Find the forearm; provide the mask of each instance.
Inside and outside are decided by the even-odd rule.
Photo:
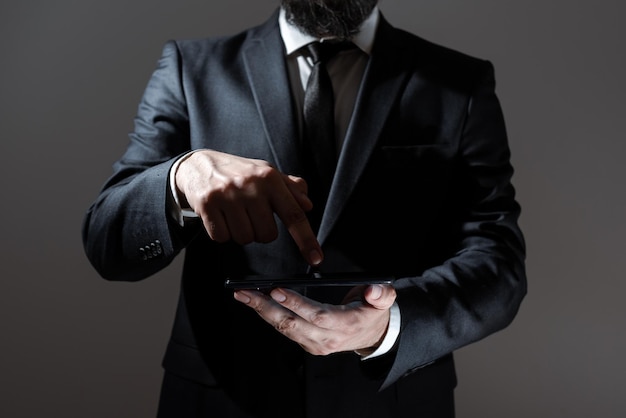
[[[486,66],[483,79],[478,81],[467,103],[467,115],[458,142],[456,189],[460,192],[446,226],[454,225],[448,240],[447,255],[417,276],[402,277],[395,282],[402,319],[402,325],[394,364],[387,378],[387,385],[411,370],[421,367],[459,348],[481,339],[508,326],[515,316],[526,293],[525,256],[525,243],[518,224],[520,210],[511,181],[513,172],[502,113],[494,91],[494,80],[491,66]]]
[[[170,42],[165,45],[162,56],[150,80],[139,105],[133,132],[127,150],[114,167],[114,172],[98,197],[86,214],[83,226],[83,239],[86,253],[97,271],[104,277],[115,280],[137,280],[147,277],[167,265],[184,246],[197,228],[183,228],[174,221],[167,207],[169,188],[169,172],[176,158],[190,151],[189,121],[180,68],[179,55],[175,44]],[[157,251],[151,251],[153,243]]]
[[[83,241],[86,254],[98,273],[105,278],[113,280],[139,280],[145,278],[166,266],[184,246],[187,233],[172,220],[167,208],[168,174],[172,161],[167,161],[127,177],[119,173],[115,174],[85,215],[83,226]],[[155,246],[161,247],[156,254],[145,252]]]

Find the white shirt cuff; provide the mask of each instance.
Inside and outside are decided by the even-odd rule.
[[[390,307],[390,316],[388,328],[385,336],[380,346],[371,354],[361,357],[361,360],[365,360],[377,357],[387,353],[392,349],[400,333],[401,317],[399,308],[396,302]]]
[[[168,209],[172,217],[183,227],[185,223],[185,218],[197,218],[198,216],[194,211],[189,208],[182,208],[180,202],[176,187],[176,182],[175,178],[177,170],[180,164],[192,154],[197,151],[190,151],[179,158],[172,166],[169,173],[169,180]]]

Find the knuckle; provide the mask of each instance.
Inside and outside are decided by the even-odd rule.
[[[268,165],[255,165],[252,171],[244,175],[233,176],[229,181],[222,184],[222,192],[225,197],[232,200],[239,196],[253,199],[259,196],[263,190],[270,188],[275,181],[278,171],[274,168]]]
[[[211,212],[211,208],[219,207],[224,200],[224,196],[222,193],[221,189],[213,189],[211,190],[205,190],[196,192],[193,196],[193,200],[188,200],[192,206],[192,209],[199,215],[204,218]]]
[[[327,328],[329,323],[329,313],[327,309],[323,308],[315,311],[311,314],[309,321],[316,326],[322,328]]]
[[[250,305],[259,316],[263,317],[265,313],[265,305],[261,302],[255,301],[257,302],[251,302]]]
[[[197,190],[186,194],[187,201],[189,202],[195,212],[201,215],[204,214],[211,203],[211,193],[205,190],[201,191]]]
[[[261,164],[256,166],[256,173],[255,171],[256,176],[262,179],[272,179],[276,177],[279,173],[277,169],[267,163],[264,164]]]
[[[219,188],[215,190],[217,196],[221,196],[227,201],[232,201],[236,199],[239,195],[241,190],[244,190],[250,187],[251,182],[247,179],[243,177],[235,177],[230,181],[223,183]]]
[[[275,329],[280,332],[284,334],[288,334],[296,328],[297,326],[296,318],[293,316],[289,315],[284,317],[279,321],[275,324]]]
[[[339,340],[338,340],[334,338],[331,338],[325,341],[323,349],[324,355],[328,355],[336,352],[339,351],[341,345]]]
[[[317,356],[326,356],[334,353],[340,351],[340,343],[338,339],[332,338],[326,338],[309,348],[310,353]]]
[[[301,307],[302,306],[301,301],[295,298],[291,298],[287,300],[291,301],[290,302],[289,305],[289,309],[292,311],[297,312]]]
[[[293,185],[298,188],[306,192],[308,188],[308,185],[305,179],[301,177],[292,176],[288,176]]]

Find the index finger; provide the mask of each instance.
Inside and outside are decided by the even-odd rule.
[[[272,203],[275,212],[280,219],[284,223],[306,261],[313,266],[319,265],[323,259],[323,253],[315,234],[312,229],[306,214],[290,193],[286,193],[286,196],[274,197]]]

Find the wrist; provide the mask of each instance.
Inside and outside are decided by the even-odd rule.
[[[197,151],[190,151],[177,159],[171,167],[169,175],[169,198],[172,203],[170,205],[172,215],[178,222],[183,227],[186,218],[192,218],[197,216],[190,207],[181,186],[183,181],[182,176],[179,177],[181,164]]]
[[[394,346],[399,336],[401,322],[400,309],[395,301],[389,310],[389,321],[385,332],[380,340],[373,346],[361,349],[355,350],[355,353],[361,356],[361,360],[365,360],[383,355],[389,352]]]
[[[176,161],[172,168],[172,176],[170,177],[172,181],[171,186],[175,199],[181,208],[188,208],[190,207],[188,202],[184,190],[184,178],[185,178],[183,173],[184,167],[183,168],[184,162],[196,151],[192,151],[184,155]],[[183,170],[180,170],[182,166]]]

